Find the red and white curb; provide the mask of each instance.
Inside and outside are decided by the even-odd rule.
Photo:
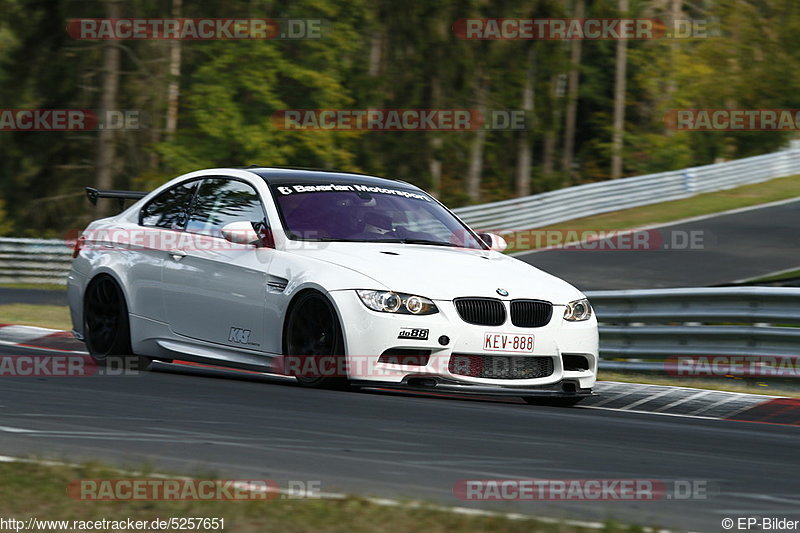
[[[771,424],[800,426],[800,399],[683,387],[600,381],[595,388],[595,395],[585,399],[580,404],[581,408],[599,409],[695,418],[755,422]],[[1,346],[13,346],[42,351],[53,351],[63,353],[86,354],[85,345],[73,337],[70,332],[27,326],[0,324],[0,357],[4,355]],[[183,363],[193,366],[212,368],[216,367],[191,363]]]
[[[586,399],[580,405],[588,408],[706,419],[718,419],[779,424],[800,426],[800,399],[765,395],[671,386],[601,381],[596,384],[595,391],[596,395]]]
[[[0,346],[7,345],[43,350],[82,354],[86,354],[85,345],[80,341],[74,338],[70,332],[31,326],[0,324]]]

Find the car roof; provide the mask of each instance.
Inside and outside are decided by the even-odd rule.
[[[422,191],[418,187],[403,181],[341,171],[295,168],[265,167],[248,167],[247,170],[261,177],[270,185],[299,184],[352,184],[409,189],[417,191]]]

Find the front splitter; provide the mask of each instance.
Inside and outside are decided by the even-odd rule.
[[[451,381],[440,378],[433,378],[427,377],[423,378],[409,377],[400,382],[357,381],[351,381],[351,385],[358,387],[383,388],[420,392],[441,392],[460,393],[507,397],[526,397],[530,396],[549,397],[584,397],[592,395],[592,389],[580,389],[576,381],[563,381],[540,387],[517,387],[484,385]]]

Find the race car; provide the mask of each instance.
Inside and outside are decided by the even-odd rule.
[[[263,167],[206,169],[178,176],[150,193],[86,189],[93,203],[104,197],[135,201],[118,215],[93,221],[75,241],[74,258],[68,278],[68,296],[75,337],[84,341],[92,358],[101,366],[114,357],[145,364],[154,361],[185,361],[294,376],[300,384],[313,387],[378,387],[522,397],[530,403],[573,404],[590,394],[596,379],[598,355],[598,324],[586,296],[566,282],[502,253],[506,242],[497,234],[475,232],[434,197],[406,182],[346,172]]]

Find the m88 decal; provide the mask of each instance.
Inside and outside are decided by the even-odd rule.
[[[428,329],[414,328],[402,328],[398,336],[398,339],[405,339],[424,340],[428,340],[429,331]]]

